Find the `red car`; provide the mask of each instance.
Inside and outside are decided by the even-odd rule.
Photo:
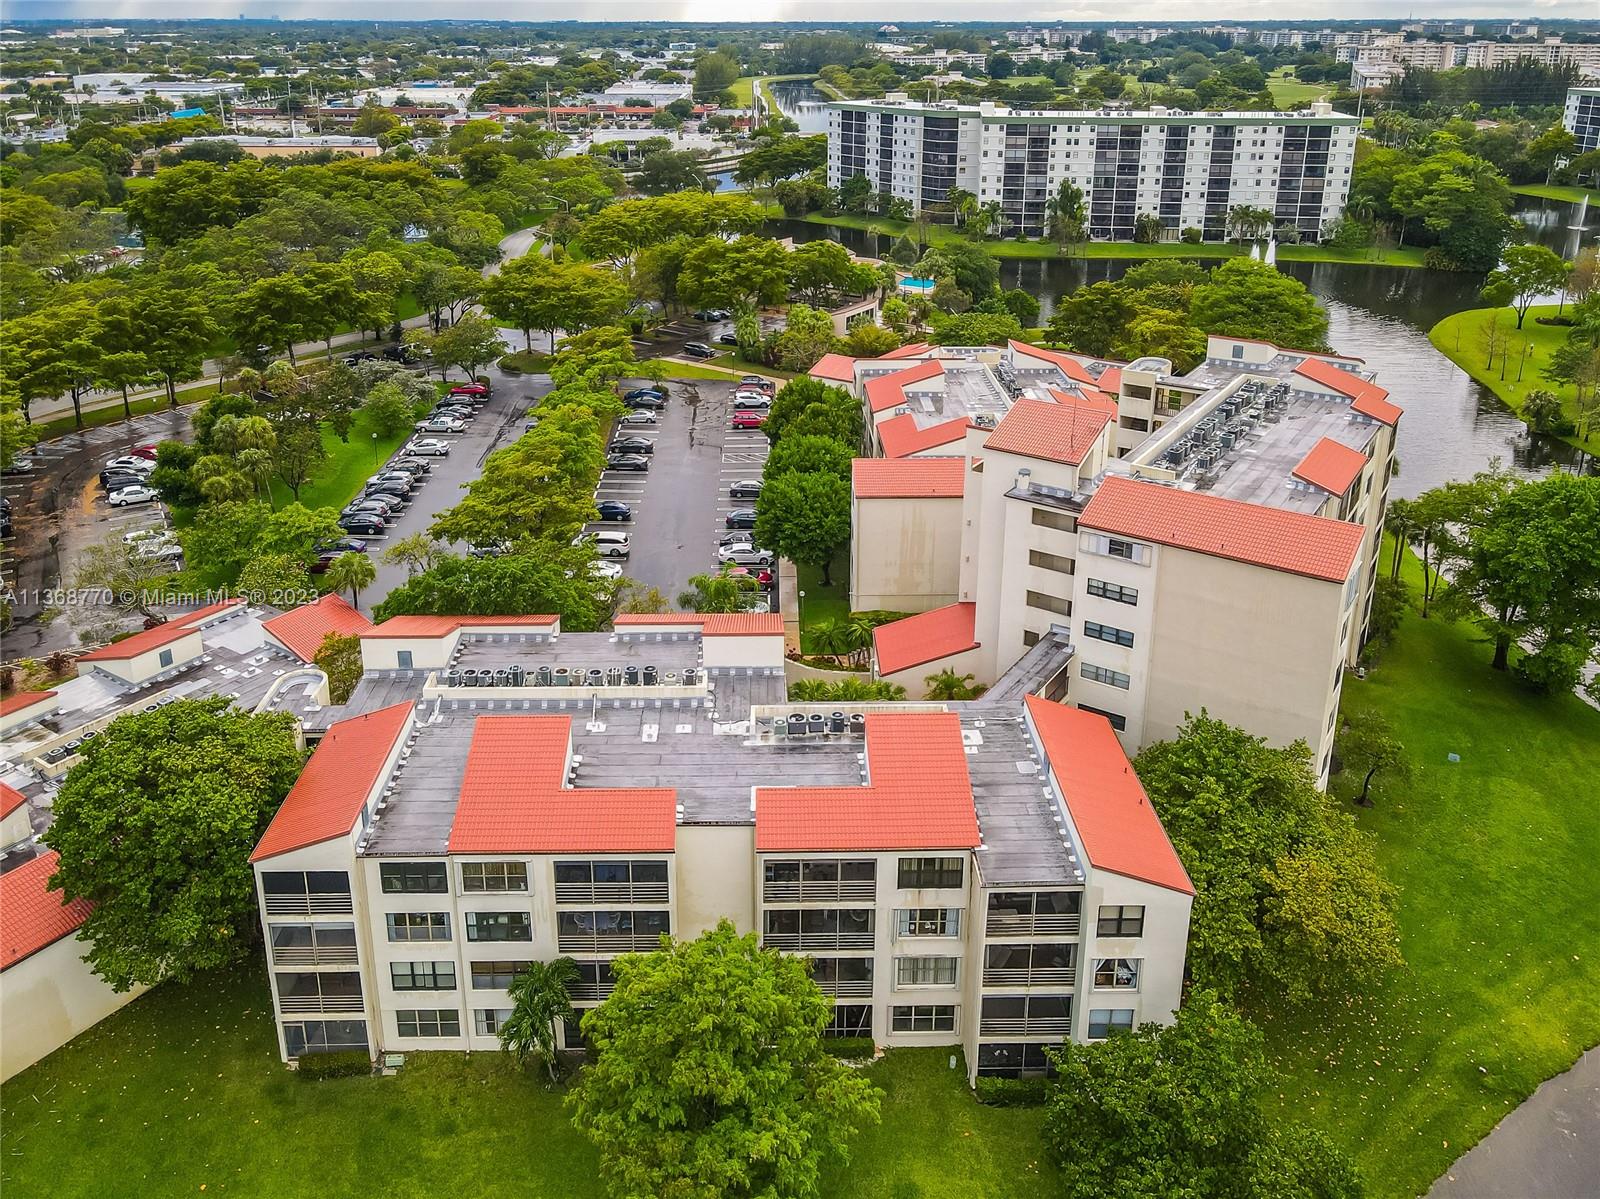
[[[762,427],[766,423],[767,412],[758,410],[740,410],[732,413],[731,420],[731,427],[735,429],[753,429]]]
[[[451,387],[449,395],[485,396],[489,394],[487,385],[479,383],[472,383]]]
[[[130,455],[143,458],[152,461],[156,460],[158,452],[158,447],[154,442],[137,446],[128,451]]]

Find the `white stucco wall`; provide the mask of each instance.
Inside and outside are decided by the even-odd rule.
[[[76,935],[65,937],[0,972],[0,1081],[8,1080],[146,991],[142,985],[120,995],[94,974],[82,958],[88,947]]]
[[[855,499],[850,560],[851,609],[920,612],[955,602],[959,586],[963,500],[958,496],[946,498],[887,498]]]

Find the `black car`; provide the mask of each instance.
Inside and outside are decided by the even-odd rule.
[[[727,332],[717,336],[716,343],[724,346],[737,347],[739,343],[738,334],[731,332]]]
[[[380,516],[365,511],[341,516],[338,522],[340,527],[351,533],[369,536],[382,534],[386,528],[386,521]]]
[[[403,457],[389,464],[389,469],[404,470],[419,478],[430,474],[433,466],[426,459],[413,457]]]
[[[649,470],[649,458],[641,454],[625,453],[608,453],[606,460],[606,470],[645,471]]]
[[[605,500],[597,502],[598,519],[602,521],[628,522],[632,520],[632,510],[628,504],[618,501]]]
[[[739,480],[730,485],[730,498],[758,498],[762,491],[762,482],[758,480]]]
[[[345,553],[358,553],[365,554],[368,549],[367,542],[354,538],[342,538],[334,542],[320,544],[315,547],[315,552],[320,556],[324,555],[335,556]]]
[[[754,529],[756,522],[756,511],[752,509],[737,509],[730,512],[725,519],[725,526],[730,529]]]
[[[700,342],[686,342],[683,347],[683,352],[693,357],[710,358],[717,356],[717,351],[707,344]]]
[[[630,436],[620,437],[612,441],[609,447],[610,453],[631,454],[652,454],[655,447],[654,441],[643,437]]]
[[[129,486],[148,485],[148,477],[131,471],[119,471],[104,471],[99,474],[99,481],[102,489],[109,493]]]
[[[636,395],[630,398],[624,399],[623,403],[630,409],[640,409],[659,410],[663,409],[668,405],[666,399],[654,394],[647,393]]]
[[[731,315],[729,311],[720,309],[703,309],[697,310],[694,314],[695,318],[702,321],[714,321],[727,319]]]
[[[363,351],[350,354],[343,358],[343,364],[348,367],[353,367],[362,362],[373,360],[377,356],[371,352]]]
[[[409,497],[395,485],[378,484],[368,486],[356,503],[373,500],[382,502],[388,505],[391,511],[398,511],[408,506],[410,501]]]

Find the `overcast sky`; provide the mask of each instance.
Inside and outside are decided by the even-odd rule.
[[[994,3],[990,0],[880,0],[866,5],[857,0],[579,0],[556,3],[523,0],[186,0],[9,0],[4,6],[7,19],[107,19],[229,18],[244,14],[253,18],[314,19],[343,18],[413,20],[448,18],[533,21],[576,20],[738,21],[777,20],[812,22],[961,20],[1134,22],[1139,21],[1315,20],[1417,17],[1499,17],[1596,19],[1596,0],[1534,0],[1511,9],[1503,2],[1463,0],[1299,0],[1221,0],[1199,5],[1190,0],[1103,0],[1080,7]]]

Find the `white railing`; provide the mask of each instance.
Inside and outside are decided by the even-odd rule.
[[[280,947],[274,946],[272,950],[273,965],[288,966],[352,965],[358,962],[357,950],[354,946],[342,947]]]
[[[558,949],[562,952],[603,953],[652,952],[660,947],[659,933],[573,933],[558,935]]]
[[[1015,1018],[985,1017],[980,1020],[979,1035],[1024,1036],[1067,1036],[1070,1031],[1070,1019],[1061,1017],[1039,1018]]]
[[[766,947],[789,951],[865,950],[874,948],[875,941],[873,932],[805,932],[801,933],[765,933],[762,938],[762,944]]]
[[[817,980],[817,986],[823,993],[842,998],[870,998],[873,993],[873,984],[871,978],[862,980]]]
[[[1074,935],[1079,933],[1081,918],[1077,913],[1065,914],[1048,913],[1042,914],[1008,915],[989,913],[986,922],[986,935],[993,937],[1008,937],[1042,935]]]
[[[1071,967],[1059,968],[1014,969],[1000,968],[985,968],[982,978],[983,986],[1023,986],[1045,984],[1071,986],[1075,984],[1075,969]]]
[[[828,902],[850,901],[876,903],[876,881],[860,881],[768,881],[763,883],[763,903]]]
[[[559,883],[555,884],[556,903],[561,904],[619,903],[646,904],[666,904],[669,900],[669,890],[667,882],[627,883]]]
[[[284,1013],[355,1012],[362,1011],[364,1006],[363,998],[359,995],[351,996],[285,996],[280,999],[280,1008]]]
[[[349,893],[316,893],[308,895],[265,895],[265,906],[268,915],[344,915],[353,913],[352,899]]]

